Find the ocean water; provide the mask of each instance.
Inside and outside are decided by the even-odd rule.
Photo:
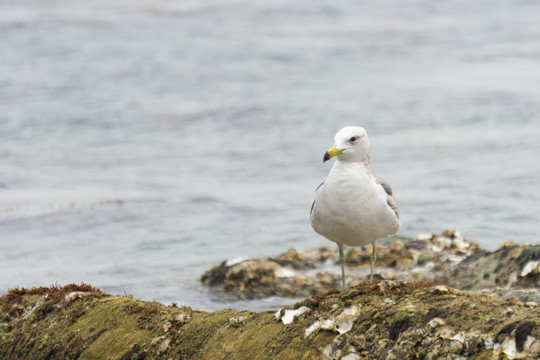
[[[493,251],[505,241],[539,243],[540,207],[540,3],[533,1],[469,1],[435,2],[430,0],[338,1],[181,1],[117,0],[85,2],[37,1],[0,1],[0,294],[14,287],[87,282],[108,292],[168,303],[174,302],[206,310],[229,308],[261,310],[275,308],[292,301],[278,298],[255,301],[232,301],[202,289],[196,279],[208,268],[226,259],[277,255],[291,247],[303,249],[332,244],[312,231],[308,219],[315,188],[325,177],[332,164],[322,164],[323,153],[333,145],[333,135],[344,125],[363,125],[370,135],[372,170],[392,184],[400,209],[402,225],[399,235],[415,236],[418,232],[457,228],[469,239]]]

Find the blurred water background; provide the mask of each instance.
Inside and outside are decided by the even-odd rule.
[[[430,0],[336,1],[278,1],[186,0],[182,1],[114,0],[85,2],[28,0],[19,2],[0,1],[0,294],[13,287],[87,282],[108,292],[168,303],[175,302],[207,310],[223,308],[270,309],[288,301],[276,298],[250,302],[232,302],[201,289],[196,279],[208,268],[228,258],[274,256],[292,247],[302,249],[331,244],[310,229],[309,211],[315,190],[332,166],[321,159],[337,130],[346,125],[363,125],[370,135],[372,171],[390,181],[400,206],[403,236],[415,236],[418,232],[457,228],[469,239],[493,251],[505,241],[538,242],[540,161],[540,3],[533,1],[434,1]]]

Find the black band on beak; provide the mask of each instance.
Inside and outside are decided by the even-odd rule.
[[[324,154],[323,161],[323,163],[329,160],[330,159],[330,155],[328,151]]]

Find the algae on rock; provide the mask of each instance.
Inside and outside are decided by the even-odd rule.
[[[464,238],[458,231],[446,230],[439,235],[429,233],[421,234],[415,239],[393,237],[384,241],[378,246],[376,271],[379,278],[409,281],[424,281],[443,284],[463,290],[496,290],[505,298],[514,298],[524,301],[533,301],[540,302],[540,245],[518,245],[511,243],[505,244],[495,252],[489,252]],[[214,290],[224,292],[234,298],[259,298],[275,295],[286,297],[313,296],[339,286],[341,278],[335,250],[329,247],[321,247],[301,252],[291,249],[275,258],[251,259],[231,264],[224,261],[221,265],[213,269],[202,277],[202,282]],[[351,248],[346,255],[346,263],[349,268],[348,275],[351,279],[348,285],[353,286],[362,282],[369,272],[371,246]]]
[[[380,281],[372,283],[362,283],[343,291],[332,290],[279,310],[258,313],[227,310],[207,312],[105,294],[88,286],[69,285],[65,288],[16,289],[1,298],[0,317],[0,358],[11,359],[222,359],[312,359],[328,358],[363,359],[451,359],[462,357],[482,359],[501,358],[538,358],[540,354],[540,308],[536,305],[498,299],[488,294],[469,292],[417,282]]]

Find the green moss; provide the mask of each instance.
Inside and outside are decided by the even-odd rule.
[[[201,276],[196,279],[197,282],[202,282],[202,279],[208,276],[211,272],[215,270],[219,267],[220,267],[220,264],[216,265],[215,265],[205,271]]]
[[[433,288],[421,283],[398,283],[383,291],[377,283],[365,283],[343,291],[333,291],[304,300],[293,307],[307,306],[312,310],[287,325],[275,320],[274,311],[257,313],[226,310],[207,313],[184,307],[170,307],[154,302],[145,302],[130,298],[93,293],[69,300],[61,300],[53,306],[41,296],[22,295],[20,305],[0,309],[0,330],[3,335],[0,344],[0,359],[52,359],[194,359],[320,359],[324,348],[339,336],[334,332],[321,330],[306,337],[305,330],[318,320],[336,317],[344,307],[361,304],[361,315],[354,323],[351,336],[341,336],[340,339],[355,338],[367,335],[369,328],[373,338],[366,342],[366,348],[356,349],[384,358],[381,354],[375,354],[373,344],[385,344],[380,351],[387,351],[398,344],[402,335],[426,327],[430,319],[440,316],[455,331],[476,331],[494,336],[504,325],[498,317],[508,305],[486,294],[455,291],[447,292],[434,292]],[[516,307],[515,319],[538,318],[538,310],[527,307]],[[405,358],[423,359],[432,356],[428,347],[410,349]],[[525,328],[526,323],[523,328],[536,338],[540,336],[538,326]],[[230,318],[243,316],[247,320],[239,326]],[[33,313],[40,307],[48,311],[39,316]]]
[[[540,245],[535,245],[535,246],[528,248],[524,249],[516,259],[517,262],[523,265],[526,261],[540,258]]]
[[[429,261],[430,260],[430,256],[423,251],[420,251],[419,255],[418,256],[418,261],[417,259],[418,264],[423,264]]]
[[[105,358],[109,356],[121,357],[125,353],[136,343],[149,342],[152,337],[152,332],[146,329],[141,329],[138,325],[138,319],[145,316],[145,311],[149,311],[152,306],[138,306],[139,301],[133,299],[122,297],[113,297],[100,300],[94,310],[86,314],[70,327],[70,331],[79,331],[82,338],[89,344],[80,359],[90,359]],[[140,315],[132,311],[135,304],[140,313]]]

